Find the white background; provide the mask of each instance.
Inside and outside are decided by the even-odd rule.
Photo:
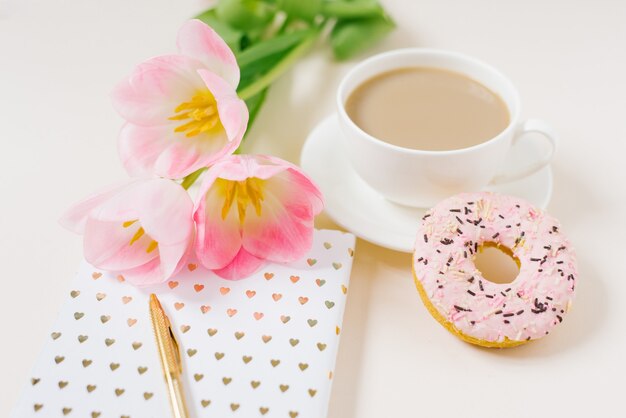
[[[471,54],[500,68],[519,87],[526,116],[540,117],[551,122],[563,138],[554,163],[555,189],[549,211],[560,219],[578,250],[581,277],[575,307],[562,326],[546,339],[519,348],[503,351],[478,349],[458,341],[437,324],[424,309],[412,284],[409,255],[396,253],[359,241],[330,408],[331,418],[475,416],[624,416],[623,393],[626,370],[626,268],[626,187],[626,1],[442,1],[390,0],[383,2],[398,22],[398,31],[367,54],[404,46],[445,48]],[[81,258],[81,241],[55,223],[66,206],[98,188],[126,177],[116,155],[116,136],[122,121],[112,109],[108,95],[113,85],[144,58],[174,51],[176,31],[183,21],[209,4],[202,1],[0,0],[0,300],[1,340],[0,416],[5,416],[12,407],[56,315]],[[335,89],[342,75],[355,63],[333,64],[327,47],[322,45],[277,82],[248,140],[248,151],[270,153],[296,162],[305,136],[322,118],[333,111]],[[333,226],[323,216],[318,225]]]

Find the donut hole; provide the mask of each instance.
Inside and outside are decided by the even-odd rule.
[[[475,266],[480,272],[485,280],[498,284],[505,284],[512,283],[518,276],[520,269],[520,262],[518,258],[514,256],[510,248],[490,242],[484,242],[479,248],[478,252],[473,259]]]

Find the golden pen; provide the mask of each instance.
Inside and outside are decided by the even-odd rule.
[[[156,295],[151,293],[149,303],[151,320],[155,336],[163,370],[168,389],[170,401],[174,418],[187,418],[189,416],[185,402],[181,380],[182,370],[182,365],[179,347],[172,330],[170,322],[163,309]]]

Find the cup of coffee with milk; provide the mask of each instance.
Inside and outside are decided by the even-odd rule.
[[[394,203],[415,207],[429,207],[448,196],[464,191],[478,191],[489,185],[514,181],[530,175],[548,165],[556,147],[556,136],[547,123],[534,119],[519,121],[520,103],[517,91],[510,81],[496,69],[474,58],[457,53],[428,49],[402,49],[381,54],[365,60],[350,71],[340,84],[337,96],[339,121],[343,134],[343,146],[353,168],[362,179],[381,195]],[[513,170],[505,166],[507,155],[515,150],[515,144],[527,138],[529,133],[536,133],[548,143],[547,151],[542,155]]]

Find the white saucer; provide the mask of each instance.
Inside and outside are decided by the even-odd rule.
[[[365,183],[353,170],[349,162],[345,157],[339,144],[341,133],[336,116],[332,115],[323,120],[309,135],[301,153],[301,167],[310,175],[320,188],[325,197],[327,214],[338,224],[362,239],[390,249],[405,252],[412,252],[415,236],[420,220],[427,209],[405,207],[392,203],[381,196]],[[546,208],[551,197],[553,181],[551,168],[547,166],[538,172],[521,180],[497,186],[488,186],[486,190],[518,196],[527,200],[540,208]],[[527,161],[528,153],[533,152],[533,148],[527,149],[521,148],[516,151],[516,159]]]

